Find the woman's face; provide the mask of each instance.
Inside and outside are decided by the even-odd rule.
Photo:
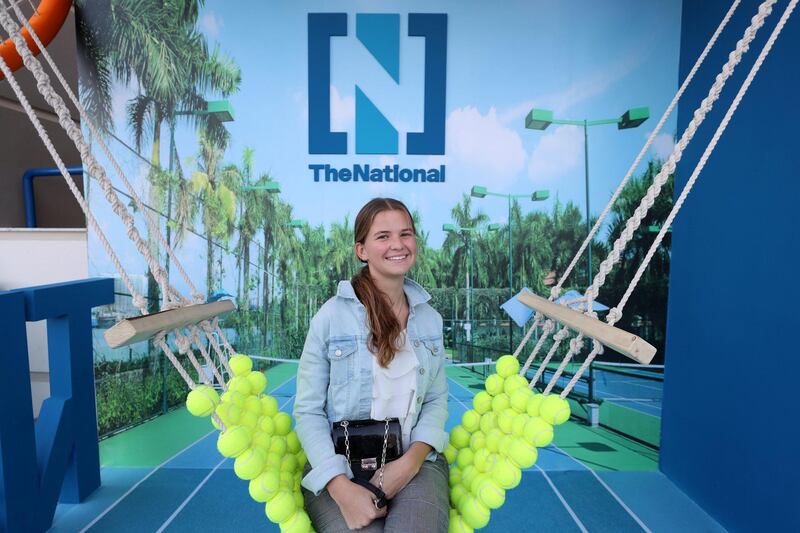
[[[355,244],[355,252],[361,261],[367,261],[372,275],[389,279],[403,276],[414,266],[417,250],[416,239],[409,216],[402,210],[386,210],[378,213],[375,217],[364,242]]]

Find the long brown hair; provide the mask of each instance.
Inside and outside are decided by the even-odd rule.
[[[397,351],[401,349],[399,345],[402,328],[391,307],[388,297],[374,283],[367,264],[351,279],[351,283],[358,298],[366,309],[369,330],[368,347],[375,354],[380,365],[386,368],[393,359]],[[381,211],[394,210],[405,212],[411,222],[412,229],[416,236],[416,230],[413,218],[407,207],[398,200],[390,198],[374,198],[361,208],[355,220],[354,236],[355,243],[364,243],[375,218]]]

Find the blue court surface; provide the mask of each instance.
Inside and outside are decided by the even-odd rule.
[[[234,476],[232,460],[221,458],[216,449],[217,431],[211,431],[153,469],[106,467],[102,469],[102,486],[86,502],[76,505],[59,504],[51,532],[162,532],[228,531],[232,532],[279,531],[278,526],[269,522],[264,514],[264,505],[249,499],[247,483]],[[507,493],[506,503],[492,514],[489,525],[481,531],[492,532],[524,531],[545,532],[633,532],[637,531],[686,532],[704,532],[725,531],[658,471],[618,471],[590,468],[558,447],[552,445],[541,450],[537,464],[524,472],[520,485]],[[469,408],[475,390],[463,384],[466,380],[450,378],[449,429],[458,423],[463,412]],[[291,377],[270,391],[279,401],[282,410],[291,412],[295,391],[295,379]]]

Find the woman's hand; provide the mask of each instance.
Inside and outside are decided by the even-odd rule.
[[[349,529],[359,529],[367,526],[376,519],[386,515],[387,508],[377,509],[374,504],[374,494],[367,489],[349,480],[346,476],[340,475],[333,479],[327,486],[329,493],[337,504]]]
[[[395,461],[386,464],[384,471],[383,484],[382,489],[386,496],[389,500],[395,497],[414,477],[418,472],[426,457],[432,449],[429,445],[421,442],[413,442],[407,452]],[[373,476],[370,481],[375,487],[380,487],[380,469]]]

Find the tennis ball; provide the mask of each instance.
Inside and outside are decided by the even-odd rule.
[[[462,484],[457,484],[450,489],[450,501],[451,505],[458,506],[458,503],[464,495],[466,495],[468,491],[466,489]]]
[[[477,499],[489,509],[497,509],[501,507],[505,501],[505,490],[496,483],[493,479],[487,478],[482,481],[477,490]]]
[[[488,508],[475,497],[470,494],[463,497],[460,502],[459,510],[463,518],[465,523],[474,529],[479,529],[484,527],[488,524],[490,516],[490,512]]]
[[[482,415],[491,409],[492,396],[485,391],[480,391],[474,396],[473,401],[473,406],[475,411]]]
[[[444,451],[444,454],[448,464],[452,464],[455,463],[458,450],[449,442]]]
[[[291,429],[291,418],[289,414],[284,412],[278,412],[274,417],[275,432],[277,435],[284,436],[288,435]]]
[[[257,428],[259,419],[258,420],[258,416],[249,411],[243,411],[240,416],[239,425],[241,425],[249,428],[254,431]]]
[[[298,465],[297,460],[294,454],[287,454],[283,456],[280,469],[283,471],[293,473],[298,470]]]
[[[528,402],[530,398],[533,394],[527,386],[516,389],[509,395],[510,401],[510,406],[519,413],[526,413]]]
[[[241,409],[236,405],[232,403],[221,403],[215,408],[215,413],[226,426],[233,426],[238,424],[242,413]]]
[[[498,448],[498,453],[504,456],[508,456],[508,449],[512,438],[511,435],[503,435],[500,440]]]
[[[217,441],[217,450],[225,457],[233,458],[238,456],[250,447],[251,439],[251,434],[244,426],[234,426],[219,434]]]
[[[486,436],[486,448],[491,452],[496,453],[499,449],[499,443],[503,436],[502,430],[496,429],[492,429]]]
[[[503,392],[503,384],[504,378],[503,378],[497,374],[492,374],[486,379],[485,386],[486,392],[492,396],[494,396]]]
[[[507,435],[510,435],[512,426],[514,423],[514,418],[516,415],[514,410],[509,408],[502,412],[497,418],[497,427],[499,427],[501,431]]]
[[[492,410],[499,415],[502,412],[507,409],[510,405],[509,396],[505,393],[500,393],[493,398],[492,403]]]
[[[229,391],[237,392],[245,396],[249,396],[251,394],[252,386],[249,380],[244,377],[240,376],[236,376],[229,381],[227,385]]]
[[[265,465],[265,459],[261,452],[253,448],[249,448],[237,456],[234,462],[234,472],[240,479],[247,480],[252,480],[259,476],[264,469]]]
[[[518,360],[512,355],[504,355],[497,360],[496,369],[497,374],[504,378],[507,378],[519,372],[520,366]]]
[[[304,499],[301,491],[299,487],[299,481],[297,484],[298,487],[297,490],[293,491],[293,494],[296,507],[300,510],[304,509]]]
[[[480,422],[481,415],[475,410],[467,410],[462,416],[462,420],[461,425],[470,433],[474,432],[478,429]]]
[[[299,469],[303,468],[307,462],[307,456],[304,450],[300,450],[296,455],[298,463]]]
[[[470,486],[475,476],[479,473],[474,465],[470,465],[465,468],[463,468],[462,473],[462,477],[461,482],[464,486],[466,488]]]
[[[490,411],[481,416],[480,428],[483,433],[487,434],[493,429],[497,427],[497,415],[494,411]]]
[[[463,469],[472,464],[474,455],[473,451],[470,448],[467,447],[460,449],[457,455],[456,463],[459,467]]]
[[[526,425],[530,418],[527,414],[516,414],[513,419],[512,428],[512,435],[519,437],[524,437],[524,429]]]
[[[234,404],[243,409],[244,404],[246,400],[247,396],[235,391],[227,390],[220,398],[221,402],[225,403],[226,402]]]
[[[490,478],[487,474],[479,472],[475,476],[472,480],[469,489],[469,491],[472,495],[477,497],[478,488],[483,481]]]
[[[463,478],[462,470],[457,466],[453,466],[449,468],[448,483],[451,488],[461,483]]]
[[[273,396],[265,395],[260,398],[262,405],[262,413],[267,416],[274,417],[278,412],[279,408],[277,400]]]
[[[463,517],[456,512],[451,514],[449,521],[448,533],[474,533],[474,529],[465,522]]]
[[[291,472],[281,470],[280,473],[280,486],[288,491],[292,491],[294,484],[294,474]]]
[[[214,411],[216,407],[220,402],[218,394],[212,387],[205,385],[199,385],[187,395],[186,406],[188,411],[193,415],[199,417],[203,417],[210,416]]]
[[[534,417],[529,419],[525,426],[523,434],[524,438],[531,444],[540,448],[548,446],[552,441],[554,436],[553,427],[548,423],[539,417]]]
[[[248,396],[245,401],[243,407],[244,410],[252,413],[258,417],[262,416],[262,407],[261,403],[257,397],[253,396]]]
[[[461,449],[467,447],[469,444],[470,435],[468,431],[462,426],[458,424],[450,433],[450,443],[457,449]]]
[[[280,529],[281,533],[308,533],[311,529],[311,522],[306,512],[301,509],[296,511],[293,515],[286,520],[280,523]]]
[[[544,398],[544,395],[536,393],[528,399],[528,404],[526,410],[527,414],[532,417],[537,417],[539,415],[541,404]]]
[[[551,394],[545,397],[540,408],[540,417],[545,421],[553,425],[560,425],[569,419],[570,415],[570,407],[568,402],[560,397],[561,396]]]
[[[475,452],[485,447],[485,442],[486,438],[484,433],[479,430],[472,434],[469,445],[470,449]]]
[[[512,489],[518,485],[521,479],[521,471],[512,462],[505,458],[501,457],[496,460],[491,473],[492,479],[501,487],[506,490]]]
[[[272,417],[267,415],[262,415],[259,420],[259,427],[265,434],[274,435],[275,431],[274,421]]]
[[[538,457],[538,452],[536,447],[518,438],[513,438],[508,448],[508,456],[515,465],[522,469],[529,468],[534,465]]]
[[[282,455],[279,454],[270,450],[268,452],[266,457],[267,467],[269,470],[279,472],[282,460]]]
[[[229,365],[231,370],[235,376],[243,376],[248,374],[252,369],[252,360],[247,356],[242,354],[238,354],[229,360]]]
[[[251,498],[257,502],[262,503],[266,503],[268,498],[266,493],[262,489],[259,483],[260,478],[268,472],[263,472],[260,476],[250,481],[248,487],[248,491]]]
[[[280,456],[286,455],[287,449],[287,443],[285,438],[276,435],[271,438],[270,445],[270,452],[276,453]]]
[[[288,452],[293,454],[297,454],[301,449],[301,444],[298,436],[295,431],[291,431],[286,437],[287,447]]]
[[[504,392],[510,396],[515,390],[522,388],[527,388],[528,382],[526,378],[517,374],[515,374],[505,379],[504,384]]]
[[[293,515],[297,509],[295,498],[290,492],[281,490],[271,499],[267,503],[265,511],[266,515],[270,521],[278,524],[285,521]]]
[[[259,448],[264,450],[265,454],[269,450],[270,444],[271,436],[261,431],[256,431],[252,438],[252,445]]]
[[[487,471],[487,462],[491,453],[488,449],[483,448],[475,452],[473,458],[473,463],[475,467],[478,471],[483,473]]]
[[[267,378],[263,372],[259,371],[253,371],[246,375],[246,379],[250,382],[251,388],[251,394],[255,395],[259,395],[263,392],[266,387],[267,383]]]

